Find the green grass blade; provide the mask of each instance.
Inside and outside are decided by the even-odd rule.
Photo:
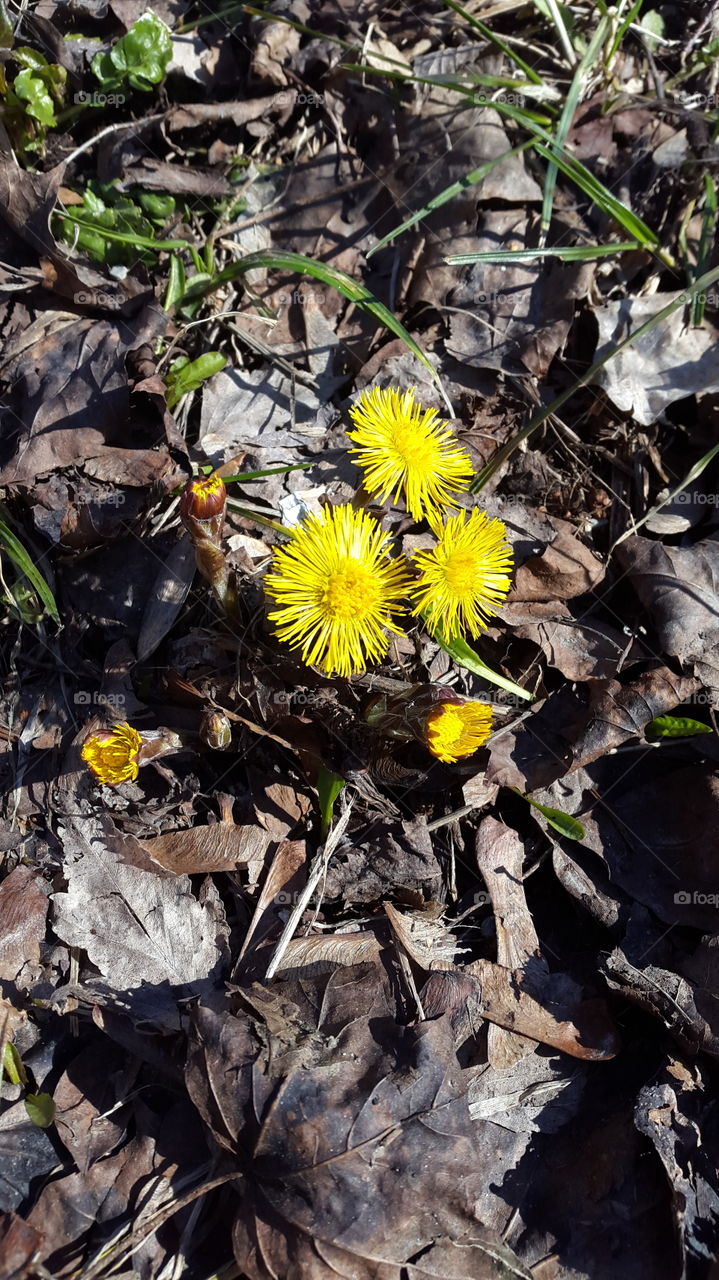
[[[500,100],[493,100],[491,106],[501,115],[511,120],[531,133],[535,140],[536,149],[548,162],[552,162],[590,198],[600,210],[612,218],[643,247],[652,252],[667,266],[676,267],[674,259],[662,246],[659,238],[646,223],[620,201],[580,162],[556,145],[554,137],[543,126],[552,124],[551,119]],[[366,64],[346,68],[369,74],[380,74],[405,82],[415,82],[452,89],[477,105],[477,95],[472,89],[458,82],[427,77],[410,77],[392,72],[380,72]]]
[[[255,481],[267,476],[286,474],[294,471],[311,469],[313,462],[303,464],[292,464],[248,472],[235,474],[222,477],[225,485],[235,482],[248,482]],[[202,467],[203,471],[212,472],[213,466]]]
[[[553,139],[547,146],[537,141],[536,150],[544,158],[553,163],[585,193],[602,212],[611,217],[620,225],[627,234],[632,236],[646,249],[659,252],[659,256],[670,265],[676,265],[662,249],[659,237],[643,220],[613,195],[583,164],[554,144]]]
[[[642,6],[643,0],[635,0],[627,14],[622,20],[614,38],[607,57],[607,67],[610,69],[626,32],[637,16]]]
[[[614,542],[610,550],[610,556],[616,548],[628,538],[634,535],[651,518],[665,506],[670,503],[685,489],[704,472],[706,468],[719,453],[719,442],[697,461],[686,475],[674,489],[660,502],[656,504],[640,520],[632,522],[632,526]]]
[[[595,60],[605,40],[609,27],[609,21],[604,17],[598,25],[587,49],[574,74],[555,133],[555,145],[563,150],[565,142],[585,86],[587,75]],[[556,161],[552,160],[548,165],[545,178],[539,240],[539,248],[544,246],[551,222],[558,169]]]
[[[105,240],[112,240],[116,242],[149,249],[157,253],[168,251],[187,251],[192,257],[197,270],[203,270],[203,264],[194,247],[184,240],[161,240],[133,233],[124,232],[102,226],[95,222],[78,217],[68,211],[54,215],[73,226],[77,226],[102,236]]]
[[[0,543],[19,572],[28,579],[47,612],[55,622],[60,623],[60,618],[55,599],[45,579],[34,564],[29,554],[15,535],[5,522],[0,519]]]
[[[374,245],[367,253],[368,258],[425,217],[439,208],[469,187],[480,183],[502,161],[520,153],[532,145],[531,140],[511,149],[473,170],[463,178],[450,185],[434,196],[417,212],[413,214]]]
[[[479,262],[499,264],[514,264],[527,263],[540,259],[553,257],[563,261],[589,261],[640,248],[636,240],[617,243],[529,249],[512,251],[480,252],[448,256],[443,260],[450,265],[467,265]]]
[[[522,430],[499,449],[476,476],[470,487],[470,492],[479,492],[517,447],[550,418],[582,387],[588,384],[602,368],[622,350],[636,341],[672,315],[697,293],[705,291],[719,279],[719,268],[715,268],[686,288],[680,296],[647,321],[631,332],[604,356],[597,360],[569,387],[544,408],[536,411]],[[694,477],[695,467],[676,492],[680,491]],[[712,457],[719,449],[718,444],[710,453]],[[637,523],[627,536],[640,526],[641,521]],[[707,454],[704,466],[712,459]]]
[[[716,186],[710,174],[706,173],[704,179],[705,202],[702,218],[702,226],[699,246],[697,252],[697,261],[696,272],[701,273],[708,268],[714,248],[716,232],[718,207]],[[692,327],[700,327],[703,322],[705,303],[704,295],[700,294],[695,297],[692,308]]]
[[[407,347],[427,369],[435,381],[440,382],[439,376],[428,358],[400,321],[363,285],[337,269],[300,254],[289,252],[270,252],[260,251],[248,255],[215,274],[209,282],[203,282],[199,287],[197,295],[191,287],[185,296],[185,300],[204,295],[254,269],[269,269],[282,270],[309,276],[334,288],[349,300],[370,314],[405,343]]]
[[[515,51],[487,26],[461,6],[456,0],[443,0],[444,4],[459,15],[485,39],[501,51],[507,59],[511,61],[536,85],[542,85],[543,81],[537,72],[518,55]]]

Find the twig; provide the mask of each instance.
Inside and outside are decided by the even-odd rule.
[[[68,166],[81,155],[90,150],[105,137],[113,133],[129,129],[139,131],[151,123],[164,118],[166,113],[160,113],[146,117],[139,121],[122,122],[109,125],[79,146],[65,158],[64,164]]]
[[[342,814],[330,833],[323,847],[318,851],[310,868],[307,882],[290,914],[266,971],[265,981],[268,982],[274,977],[299,921],[317,885],[327,870],[330,858],[346,829],[352,809],[353,801],[350,797]]]

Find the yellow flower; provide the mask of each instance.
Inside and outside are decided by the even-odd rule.
[[[425,738],[427,746],[433,755],[445,763],[455,763],[458,759],[473,754],[487,739],[491,730],[492,710],[490,706],[479,702],[468,701],[460,704],[446,702],[432,709],[425,720]]]
[[[379,494],[381,502],[391,497],[394,502],[403,490],[406,507],[415,520],[437,518],[442,508],[458,506],[452,496],[454,492],[466,489],[473,474],[470,458],[435,409],[424,409],[416,402],[413,388],[401,393],[397,389],[364,390],[350,412],[356,430],[346,433],[359,446],[351,451],[364,473],[364,485],[371,494]]]
[[[475,637],[504,600],[511,585],[510,575],[513,564],[512,550],[506,540],[506,526],[501,520],[490,517],[475,507],[469,515],[462,513],[448,517],[437,544],[430,552],[415,552],[414,561],[421,574],[414,584],[412,593],[416,603],[415,614],[422,613],[431,633],[439,627],[444,640],[452,640],[465,630]]]
[[[90,736],[84,744],[81,752],[82,758],[101,783],[114,785],[137,778],[139,769],[139,751],[142,744],[141,735],[126,722],[120,722],[112,730],[101,731]]]
[[[326,507],[319,516],[311,515],[296,531],[290,544],[274,552],[272,571],[265,578],[266,591],[281,607],[268,615],[278,638],[301,652],[304,663],[319,666],[325,673],[347,676],[363,671],[367,662],[380,661],[390,645],[385,631],[400,632],[390,615],[402,609],[398,602],[409,593],[410,579],[404,564],[391,561],[386,551],[388,537],[369,513],[346,506]]]

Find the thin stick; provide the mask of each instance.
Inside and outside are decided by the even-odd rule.
[[[310,868],[307,883],[291,912],[266,971],[265,982],[269,982],[274,976],[280,964],[289,943],[293,936],[300,919],[317,885],[327,870],[330,858],[346,829],[352,809],[353,801],[350,797],[342,814],[330,833],[325,843],[316,854]]]

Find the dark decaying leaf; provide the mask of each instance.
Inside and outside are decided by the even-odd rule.
[[[633,899],[645,905],[669,925],[685,925],[714,934],[717,930],[719,900],[715,869],[707,855],[707,833],[714,831],[719,800],[719,780],[714,769],[704,763],[674,770],[666,776],[651,777],[627,789],[618,788],[605,800],[599,795],[591,813],[579,815],[587,835],[582,843],[600,857],[612,880]]]
[[[0,1265],[4,1280],[22,1280],[32,1270],[32,1264],[41,1251],[43,1239],[43,1235],[15,1214],[10,1212],[0,1214]]]
[[[221,1018],[200,1009],[196,1021],[196,1039],[188,1066],[188,1085],[195,1102],[223,1145],[235,1150],[249,1176],[233,1230],[237,1263],[250,1280],[279,1275],[375,1277],[379,1274],[399,1280],[403,1267],[411,1263],[413,1277],[437,1275],[434,1264],[419,1259],[431,1246],[456,1260],[450,1273],[459,1280],[496,1276],[498,1259],[510,1260],[510,1274],[525,1276],[526,1270],[500,1242],[499,1231],[508,1214],[488,1193],[488,1176],[494,1158],[502,1166],[518,1147],[514,1137],[493,1149],[478,1142],[481,1132],[501,1134],[490,1122],[472,1122],[465,1092],[473,1073],[453,1068],[452,1034],[444,1019],[414,1029],[393,1027],[389,1021],[356,1017],[335,1039],[301,1038],[289,1007],[287,1049],[268,1056],[257,1027],[245,1019]],[[411,1213],[403,1189],[411,1179],[413,1190]],[[485,1210],[491,1209],[493,1222],[482,1221]]]
[[[53,1096],[56,1108],[55,1121],[59,1138],[73,1157],[80,1172],[85,1173],[94,1163],[117,1147],[125,1134],[129,1107],[121,1106],[131,1089],[140,1064],[115,1049],[112,1071],[107,1070],[107,1043],[99,1039],[75,1056],[56,1085]]]
[[[497,963],[507,969],[520,969],[530,961],[542,963],[537,934],[527,905],[522,882],[524,848],[516,833],[488,816],[482,822],[477,835],[475,851],[478,866],[490,895],[497,934]],[[518,1036],[495,1024],[490,1024],[488,1031],[488,1060],[493,1067],[502,1068],[522,1059],[535,1048],[534,1042]]]
[[[668,1060],[660,1080],[646,1085],[640,1092],[635,1113],[635,1123],[638,1129],[650,1139],[664,1168],[671,1192],[674,1223],[684,1262],[683,1276],[710,1274],[709,1269],[716,1259],[719,1242],[719,1195],[714,1162],[709,1154],[709,1145],[717,1140],[716,1104],[708,1098],[701,1072],[695,1066],[692,1070],[680,1061]]]
[[[30,970],[39,963],[40,956],[40,944],[45,935],[45,925],[48,909],[48,898],[43,879],[27,867],[17,866],[0,885],[0,981],[19,981],[23,985],[22,972],[26,966]]]
[[[715,705],[719,705],[719,597],[717,593],[719,578],[719,542],[716,537],[707,538],[691,547],[673,547],[636,535],[617,549],[616,556],[629,578],[651,620],[653,630],[663,653],[678,659],[712,691]]]
[[[162,314],[148,307],[130,321],[92,319],[63,312],[45,312],[18,336],[5,354],[2,375],[13,383],[10,406],[21,429],[10,436],[0,475],[1,485],[32,486],[38,478],[75,462],[81,456],[102,457],[103,445],[119,446],[126,445],[130,395],[124,357],[130,348],[141,343],[164,326]]]

